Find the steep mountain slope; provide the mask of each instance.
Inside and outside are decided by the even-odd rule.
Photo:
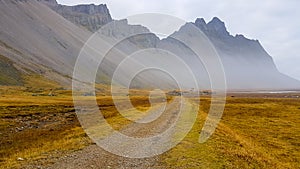
[[[71,80],[75,63],[80,51],[87,40],[93,33],[67,20],[56,12],[49,8],[49,6],[56,6],[56,1],[36,0],[0,0],[0,32],[0,53],[5,59],[10,61],[12,67],[17,68],[18,74],[38,74],[46,77],[65,85],[71,88]],[[122,39],[128,35],[138,33],[147,33],[151,35],[146,38],[140,37],[134,37],[129,41],[120,46],[124,49],[130,47],[137,50],[141,48],[140,42],[142,42],[150,36],[158,39],[155,35],[150,33],[148,29],[139,25],[129,25],[126,20],[121,21],[115,21],[114,26],[108,28],[101,33],[109,40]],[[118,64],[127,56],[121,55],[113,56],[108,58],[99,66],[104,69],[104,72],[99,71],[99,73],[96,77],[96,82],[106,83],[108,82]],[[84,75],[89,74],[93,68],[97,67],[95,60],[100,59],[97,53],[96,55],[88,55],[80,65],[85,68],[80,72]],[[151,78],[140,77],[137,81],[137,83],[147,84],[154,80]],[[6,72],[1,72],[1,77],[7,77],[10,75]],[[3,78],[3,84],[6,84],[6,78]],[[125,72],[131,70],[132,64]],[[15,77],[15,81],[20,78]],[[150,43],[152,38],[149,38]]]
[[[22,85],[23,83],[20,73],[13,65],[13,63],[8,59],[0,55],[0,85]]]
[[[70,84],[70,78],[72,75],[73,67],[79,52],[85,41],[91,34],[68,21],[42,3],[32,0],[0,0],[0,54],[6,58],[8,58],[18,70],[21,74],[40,74],[56,81],[66,84],[66,83]],[[3,75],[5,72],[1,72]]]

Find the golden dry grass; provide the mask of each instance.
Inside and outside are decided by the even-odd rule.
[[[210,97],[201,98],[201,109],[198,115],[198,119],[192,130],[181,143],[161,157],[163,165],[169,168],[297,168],[300,164],[300,100],[296,98],[264,98],[256,96],[251,98],[235,97],[228,97],[224,114],[220,123],[216,131],[213,135],[205,144],[198,144],[199,131],[200,131],[210,106]],[[38,91],[38,88],[18,87],[2,87],[0,90],[0,141],[1,145],[0,152],[0,168],[17,168],[32,163],[38,163],[44,165],[52,164],[57,158],[79,150],[93,143],[85,134],[76,118],[71,95],[71,91],[60,89],[55,90],[56,97],[44,96],[32,96],[31,94]],[[111,96],[105,96],[105,88],[97,97],[98,105],[104,116],[113,127],[118,130],[125,126],[131,122],[120,115],[114,105]],[[150,104],[148,100],[147,91],[132,90],[130,94],[130,98],[133,105],[138,109],[143,111],[147,111]],[[121,100],[126,97],[121,95],[117,98]],[[18,161],[18,157],[22,157],[25,161]],[[47,93],[46,88],[43,88],[41,92]],[[127,113],[132,113],[129,109]],[[195,98],[195,102],[199,99]],[[21,126],[25,126],[22,130]]]
[[[197,143],[200,132],[209,107],[210,98],[204,98],[200,100],[202,108],[199,113],[198,120],[192,130],[182,142],[163,156],[164,162],[169,168],[299,168],[300,164],[300,104],[299,99],[271,98],[228,98],[224,114],[222,120],[213,136],[204,144]]]
[[[81,149],[93,143],[87,136],[80,126],[75,114],[75,110],[73,106],[73,101],[70,91],[60,90],[56,90],[56,96],[32,96],[31,91],[27,91],[27,87],[3,87],[0,99],[0,142],[1,146],[0,151],[0,168],[17,168],[32,163],[38,162],[47,165],[52,163],[57,158]],[[102,114],[111,125],[118,130],[132,122],[119,114],[115,107],[111,96],[97,96],[97,101]],[[150,105],[148,97],[138,96],[129,96],[134,107],[145,112]],[[25,161],[18,161],[19,156]],[[120,96],[118,99],[122,100],[125,96]],[[128,110],[128,114],[133,113],[133,111]],[[87,99],[93,98],[88,96]]]

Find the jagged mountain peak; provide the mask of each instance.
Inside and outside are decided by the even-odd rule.
[[[219,19],[218,17],[214,17],[210,22],[206,23],[206,21],[202,18],[197,18],[195,22],[194,23],[195,26],[197,27],[201,30],[208,35],[208,34],[213,36],[226,37],[230,36],[229,32],[228,32],[224,22]]]
[[[209,22],[211,23],[224,24],[224,22],[220,19],[217,17],[213,17],[213,19]]]
[[[207,29],[207,25],[206,21],[202,18],[197,18],[195,22],[195,26],[201,29],[202,31],[206,31]]]
[[[211,31],[218,34],[218,35],[225,36],[229,36],[229,32],[228,32],[224,22],[219,19],[218,17],[214,17],[208,24],[207,22],[207,28]]]
[[[196,25],[206,25],[206,20],[205,22],[204,18],[197,18],[195,22]]]

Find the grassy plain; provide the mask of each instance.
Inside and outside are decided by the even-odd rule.
[[[228,97],[226,106],[221,122],[213,135],[207,142],[202,144],[198,143],[198,138],[210,105],[210,96],[201,97],[200,108],[198,119],[193,128],[183,141],[174,148],[161,156],[162,164],[169,168],[299,168],[300,164],[300,99],[272,95],[267,97],[253,96],[242,97],[244,96]],[[30,164],[49,165],[59,158],[93,144],[82,129],[76,117],[72,99],[71,92],[52,84],[51,88],[55,89],[54,96],[46,96],[50,88],[10,87],[1,87],[0,92],[0,168],[18,168]],[[105,92],[101,91],[97,96],[99,107],[107,121],[117,130],[132,122],[123,118],[116,109],[110,96],[106,96]],[[131,91],[130,98],[134,106],[141,110],[146,111],[150,105],[146,91]],[[196,103],[200,98],[191,98]],[[42,82],[49,86],[48,82]],[[34,93],[39,95],[31,95]]]
[[[163,156],[164,162],[168,167],[177,168],[299,168],[300,164],[300,99],[296,98],[280,98],[270,95],[268,98],[264,97],[228,97],[224,113],[221,122],[216,131],[208,141],[202,144],[198,143],[198,138],[209,108],[210,98],[201,98],[201,109],[199,112],[197,122],[191,131],[183,141],[170,151]]]

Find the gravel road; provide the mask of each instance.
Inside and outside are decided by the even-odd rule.
[[[111,168],[115,169],[120,168],[120,169],[131,168],[141,169],[146,168],[165,168],[160,162],[160,157],[158,156],[150,158],[138,159],[127,158],[115,155],[104,150],[98,146],[96,145],[91,145],[82,150],[83,151],[76,152],[67,157],[65,157],[61,159],[56,163],[50,167],[48,168],[51,169],[93,169],[98,168],[102,169],[107,168],[107,169]]]
[[[116,155],[106,151],[100,147],[96,145],[90,145],[82,150],[69,155],[69,156],[59,159],[56,163],[49,167],[49,169],[81,169],[104,168],[166,168],[161,161],[161,155],[156,156],[148,158],[129,158]],[[125,135],[132,137],[140,138],[144,138],[154,136],[163,132],[167,130],[175,122],[178,117],[180,108],[180,99],[176,97],[173,102],[167,105],[165,110],[160,117],[153,121],[149,123],[133,123],[121,130],[120,132]],[[143,149],[132,150],[132,153],[138,154],[142,151],[150,151],[151,145],[145,144]],[[153,112],[144,118],[151,117],[151,114],[156,113],[154,110]],[[123,151],[123,148],[118,147],[119,151]],[[124,147],[124,151],[126,151],[126,147]],[[171,141],[169,140],[163,140],[166,141]]]

